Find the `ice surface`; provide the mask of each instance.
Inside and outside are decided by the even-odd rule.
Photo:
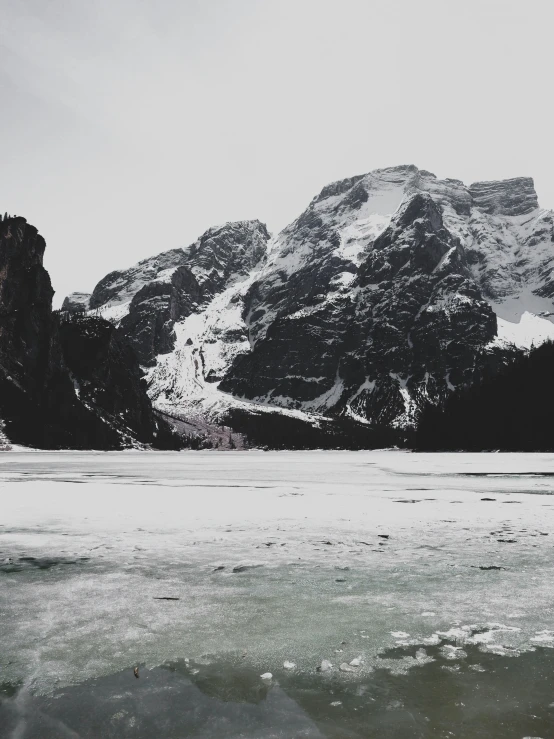
[[[297,667],[294,674],[316,674],[325,659],[334,665],[328,673],[349,680],[337,665],[360,661],[355,674],[370,672],[377,664],[400,672],[420,663],[418,658],[383,660],[383,649],[404,645],[423,646],[449,643],[460,649],[447,664],[457,664],[467,646],[498,654],[518,654],[523,650],[554,646],[553,533],[552,523],[554,459],[553,455],[465,454],[422,455],[399,452],[252,452],[120,453],[3,453],[0,459],[2,514],[0,530],[0,681],[21,681],[39,692],[140,664],[150,666],[185,657],[203,665],[215,659],[238,659],[262,673],[280,674],[292,656]]]

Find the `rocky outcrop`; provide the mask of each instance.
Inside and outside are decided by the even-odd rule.
[[[202,301],[202,290],[195,276],[187,266],[180,266],[165,280],[159,280],[144,284],[133,297],[130,303],[128,312],[121,320],[119,327],[122,334],[126,336],[134,348],[143,366],[154,365],[157,354],[163,354],[171,351],[174,344],[174,323],[192,313]]]
[[[86,312],[90,307],[90,303],[91,293],[74,292],[67,296],[66,296],[62,304],[61,310],[65,312]]]
[[[533,179],[528,177],[519,177],[498,182],[479,182],[472,184],[468,189],[476,208],[483,212],[491,215],[512,216],[518,216],[528,214],[539,207],[537,196],[534,187]]]
[[[173,249],[153,257],[143,260],[133,267],[127,270],[116,270],[105,276],[95,287],[90,298],[90,308],[94,309],[128,302],[144,285],[154,281],[162,280],[175,269],[185,263],[182,249]]]
[[[9,218],[0,222],[0,417],[4,420],[6,436],[13,442],[43,448],[82,448],[115,449],[139,442],[155,444],[158,434],[167,437],[167,429],[161,429],[152,412],[136,357],[123,338],[117,337],[111,324],[98,319],[71,317],[53,313],[51,308],[53,292],[49,276],[43,266],[44,238],[22,218]]]

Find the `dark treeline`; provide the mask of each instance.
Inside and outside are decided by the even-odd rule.
[[[272,449],[341,449],[356,450],[382,448],[397,445],[403,445],[405,441],[402,434],[393,429],[376,429],[347,418],[339,418],[327,421],[320,421],[319,427],[299,418],[272,412],[247,412],[240,409],[230,409],[224,423],[244,435],[251,446]]]
[[[414,442],[415,449],[423,451],[465,450],[470,451],[494,450],[521,451],[554,451],[554,344],[546,343],[528,354],[519,356],[493,376],[486,378],[480,383],[452,395],[446,400],[443,407],[427,406],[422,412]]]

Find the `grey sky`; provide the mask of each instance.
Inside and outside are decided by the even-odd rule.
[[[0,210],[22,215],[39,228],[49,244],[45,261],[60,301],[69,290],[89,290],[106,273],[163,250],[189,244],[208,227],[231,219],[260,218],[275,232],[297,216],[327,182],[384,166],[407,163],[468,182],[525,175],[534,176],[541,206],[554,207],[552,3],[547,0],[163,0],[0,0],[0,129],[1,139]]]

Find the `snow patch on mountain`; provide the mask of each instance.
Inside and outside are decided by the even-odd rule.
[[[377,384],[375,380],[371,380],[367,376],[365,380],[358,388],[355,393],[353,393],[347,401],[345,409],[346,414],[356,421],[362,423],[367,424],[368,420],[357,411],[357,406],[356,402],[361,395],[366,391],[369,393],[373,392]]]
[[[496,346],[503,348],[515,347],[519,349],[528,350],[534,347],[537,347],[547,341],[554,341],[554,324],[548,319],[526,311],[519,318],[517,322],[507,320],[497,317],[498,325],[498,334],[494,341],[489,344],[488,348]]]
[[[158,409],[167,412],[179,412],[193,417],[205,415],[212,417],[230,406],[230,400],[217,389],[217,380],[238,354],[249,351],[250,347],[241,315],[243,292],[248,288],[250,280],[245,280],[239,285],[232,286],[215,297],[203,312],[192,314],[174,325],[176,337],[174,352],[159,355],[153,368],[149,369],[146,377],[149,387],[149,394]]]
[[[311,411],[317,413],[323,414],[330,408],[336,405],[340,400],[344,391],[344,381],[339,377],[338,372],[334,383],[331,388],[313,400],[301,402],[301,408],[306,411]]]
[[[236,357],[250,350],[246,326],[242,317],[244,296],[252,282],[254,275],[250,275],[247,279],[237,282],[215,297],[202,313],[196,313],[175,324],[176,341],[174,351],[158,356],[154,367],[147,369],[145,377],[154,406],[162,412],[188,419],[199,419],[219,423],[230,408],[240,408],[261,411],[275,410],[275,406],[261,399],[256,401],[234,397],[219,390],[220,379]],[[281,408],[287,414],[316,424],[318,419],[312,414],[293,409]]]
[[[417,415],[418,407],[410,392],[408,385],[409,378],[403,378],[398,374],[390,371],[389,376],[398,383],[398,388],[404,404],[404,411],[394,419],[393,426],[395,427],[402,428],[413,425]]]
[[[128,315],[131,302],[131,298],[123,301],[114,303],[110,301],[106,304],[96,309],[88,311],[90,315],[97,315],[117,325],[126,315]]]

